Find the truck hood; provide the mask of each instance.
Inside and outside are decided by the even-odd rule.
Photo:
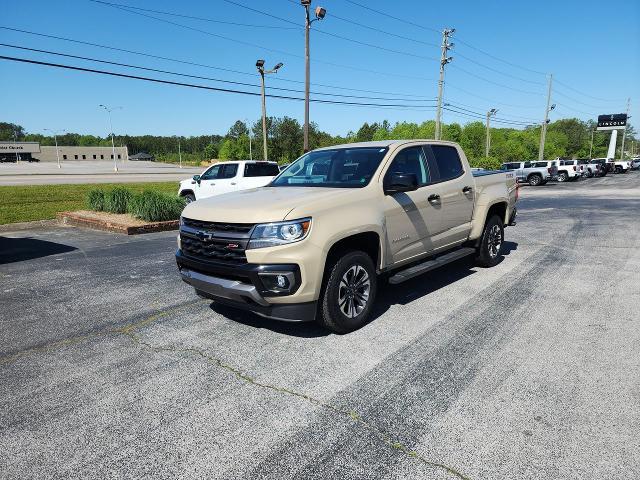
[[[326,199],[347,195],[352,189],[327,188],[319,187],[261,187],[252,189],[229,193],[200,200],[189,204],[183,211],[183,216],[193,219],[214,222],[245,223],[260,223],[280,221],[287,219],[287,215],[295,209],[312,210],[310,204]]]

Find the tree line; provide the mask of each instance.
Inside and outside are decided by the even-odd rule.
[[[114,135],[116,145],[128,146],[130,154],[145,152],[152,154],[160,161],[178,162],[178,143],[185,162],[196,163],[213,159],[227,160],[240,159],[263,159],[262,124],[260,119],[252,124],[237,120],[224,136],[215,134],[185,137],[144,135],[140,136]],[[497,168],[501,162],[537,159],[541,130],[541,126],[531,126],[520,130],[511,128],[491,128],[491,148],[489,158],[485,157],[486,130],[484,123],[479,121],[465,124],[452,123],[443,125],[442,134],[443,139],[460,143],[473,165]],[[571,118],[558,120],[548,125],[544,155],[545,159],[560,157],[567,158],[588,158],[590,153],[592,158],[606,156],[610,133],[595,131],[596,122]],[[372,123],[365,122],[358,130],[349,132],[344,136],[334,136],[320,130],[314,122],[310,126],[310,148],[316,148],[345,143],[379,140],[408,139],[429,139],[435,137],[435,122],[430,120],[421,123],[399,122],[392,124],[387,121]],[[283,163],[291,162],[303,153],[303,127],[296,119],[285,117],[267,117],[268,158]],[[27,133],[22,126],[0,121],[0,140],[38,141],[42,145],[54,145],[54,137],[35,133]],[[111,139],[75,133],[65,133],[57,137],[59,145],[74,146],[111,146]],[[626,151],[635,140],[636,133],[632,126],[627,126]]]

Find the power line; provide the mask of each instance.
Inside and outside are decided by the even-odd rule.
[[[495,106],[495,105],[504,106],[515,108],[534,109],[540,108],[539,106],[525,105],[518,105],[506,103],[478,95],[475,93],[457,86],[447,81],[446,84],[448,88],[453,88],[462,92],[473,96],[476,98],[484,100]]]
[[[90,0],[96,3],[101,3],[113,6],[117,6],[148,12],[175,16],[190,19],[228,25],[245,27],[273,29],[292,29],[290,30],[301,29],[298,27],[288,27],[271,25],[255,24],[250,24],[220,20],[203,17],[182,14],[175,12],[169,12],[138,7],[130,5],[119,4],[96,0]]]
[[[130,13],[138,15],[183,28],[201,33],[207,35],[259,49],[278,53],[300,59],[304,59],[304,56],[281,50],[236,39],[179,23],[160,18],[113,4],[99,0],[90,0],[88,1],[101,4]],[[320,60],[315,60],[315,62],[325,64],[331,66],[381,75],[399,77],[410,78],[422,80],[431,80],[426,78],[408,75],[372,70],[350,65],[346,65]],[[251,10],[256,10],[249,7],[245,7]],[[223,0],[234,3],[229,0]],[[280,18],[272,15],[275,18]]]
[[[452,64],[455,69],[486,82],[498,86],[521,93],[538,96],[543,94],[542,93],[523,90],[503,84],[499,83],[476,74],[460,67],[458,65]]]
[[[40,53],[66,57],[107,64],[155,72],[191,78],[252,87],[259,88],[260,85],[223,79],[188,74],[159,69],[98,59],[90,57],[81,56],[46,50],[31,48],[9,44],[0,43],[1,46]],[[351,98],[373,100],[398,101],[417,101],[414,99],[410,99],[348,95],[319,92],[313,91],[312,94],[317,95],[334,97]],[[298,93],[305,93],[301,90],[277,87],[267,87],[268,89]]]
[[[471,43],[464,41],[459,38],[457,38],[458,43],[462,44],[491,58],[495,60],[514,67],[533,73],[541,75],[548,75],[544,72],[538,71],[503,59],[472,45]]]
[[[362,4],[352,0],[346,0],[347,2],[355,5],[359,7],[373,12],[379,15],[385,16],[393,19],[397,21],[401,22],[420,28],[424,30],[431,31],[436,33],[441,34],[441,31],[434,28],[429,27],[400,18]]]
[[[559,84],[585,97],[587,97],[595,100],[614,103],[619,103],[624,101],[624,99],[619,99],[615,100],[611,99],[605,99],[597,97],[592,96],[584,93],[578,90],[567,84],[556,79],[555,81]]]
[[[179,82],[149,77],[145,77],[121,73],[53,63],[0,55],[0,60],[5,60],[44,66],[98,74],[130,79],[146,81],[156,83],[200,89],[226,93],[239,94],[251,96],[260,96],[260,93],[241,90],[231,89]],[[355,106],[380,107],[396,107],[400,108],[411,107],[411,105],[399,104],[388,104],[357,102],[351,102],[335,100],[321,99],[311,99],[312,102],[327,104]],[[267,94],[269,98],[301,101],[305,98],[281,95]],[[429,107],[421,105],[418,107]]]
[[[554,89],[554,93],[574,102],[597,110],[604,109],[609,109],[612,107],[606,106],[598,106],[583,102],[572,97],[556,89]]]
[[[508,116],[502,117],[502,118],[518,120],[524,120],[531,123],[538,123],[539,121],[535,119],[531,119],[530,117],[525,117],[511,114]],[[466,107],[472,109],[476,109],[485,110],[483,108],[463,103],[456,101],[451,101],[447,103],[455,106],[459,106]]]
[[[95,47],[157,59],[162,60],[210,69],[224,71],[243,75],[256,76],[258,74],[241,71],[189,61],[131,50],[69,38],[35,32],[3,26],[0,26],[0,29],[42,37]],[[351,88],[347,87],[328,84],[314,83],[313,85],[321,87],[330,88],[340,90],[389,95],[426,99],[431,97],[424,96],[392,92]],[[274,77],[273,80],[302,84],[303,81],[296,80],[279,77]]]
[[[476,118],[484,118],[485,114],[454,105],[455,104],[447,103],[444,106],[449,107],[449,111],[453,111],[452,108],[462,111],[456,113],[466,112],[475,115]],[[525,122],[514,120],[510,120],[506,118],[500,117],[494,117],[494,120],[507,124],[519,125],[523,126],[530,125],[533,123],[539,123],[534,121],[532,122]]]

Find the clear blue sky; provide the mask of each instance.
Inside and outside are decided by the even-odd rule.
[[[440,35],[437,30],[455,26],[453,61],[447,68],[445,100],[475,113],[498,107],[498,118],[526,121],[543,119],[545,104],[546,76],[525,69],[553,73],[558,82],[554,86],[552,119],[567,117],[594,118],[600,113],[624,112],[627,97],[632,97],[632,124],[640,114],[640,4],[637,0],[601,1],[482,2],[467,0],[452,2],[357,0],[362,4],[426,27],[421,28],[380,15],[344,0],[313,1],[327,9],[326,19],[312,26],[312,83],[425,97],[411,102],[430,105],[436,96]],[[294,22],[290,23],[244,9],[223,0],[112,0],[116,3],[250,25],[242,26],[149,13],[145,14],[242,42],[233,41],[85,0],[3,0],[1,26],[69,38],[239,71],[245,74],[171,62],[0,29],[0,43],[11,44],[196,75],[256,84],[255,59],[264,57],[269,65],[285,62],[280,74],[267,77],[268,85],[302,90],[304,80],[303,8],[294,0],[233,1]],[[16,123],[35,133],[47,128],[106,136],[108,129],[105,112],[98,109],[98,103],[124,107],[113,114],[115,134],[195,135],[216,133],[224,134],[235,119],[259,119],[260,98],[184,88],[1,61],[0,120]],[[432,109],[400,109],[311,104],[311,119],[331,134],[345,134],[367,121],[422,121],[435,118]],[[126,68],[0,47],[0,55],[10,56],[251,91],[258,89]],[[268,99],[268,115],[303,118],[303,102]],[[385,97],[392,96],[312,86],[312,90],[330,93]],[[443,121],[465,123],[473,119],[447,111]],[[321,31],[404,53],[391,52],[333,37]],[[367,29],[346,20],[381,29],[406,39]],[[345,99],[349,101],[395,103],[399,101]]]

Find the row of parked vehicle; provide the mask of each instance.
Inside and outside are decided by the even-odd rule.
[[[560,159],[540,161],[510,162],[502,164],[501,169],[505,171],[513,171],[519,183],[527,183],[532,186],[543,185],[550,181],[565,182],[584,177],[588,178],[597,177],[602,177],[610,173],[622,174],[640,168],[640,156],[631,160],[617,161],[613,159],[602,158],[588,159]]]

